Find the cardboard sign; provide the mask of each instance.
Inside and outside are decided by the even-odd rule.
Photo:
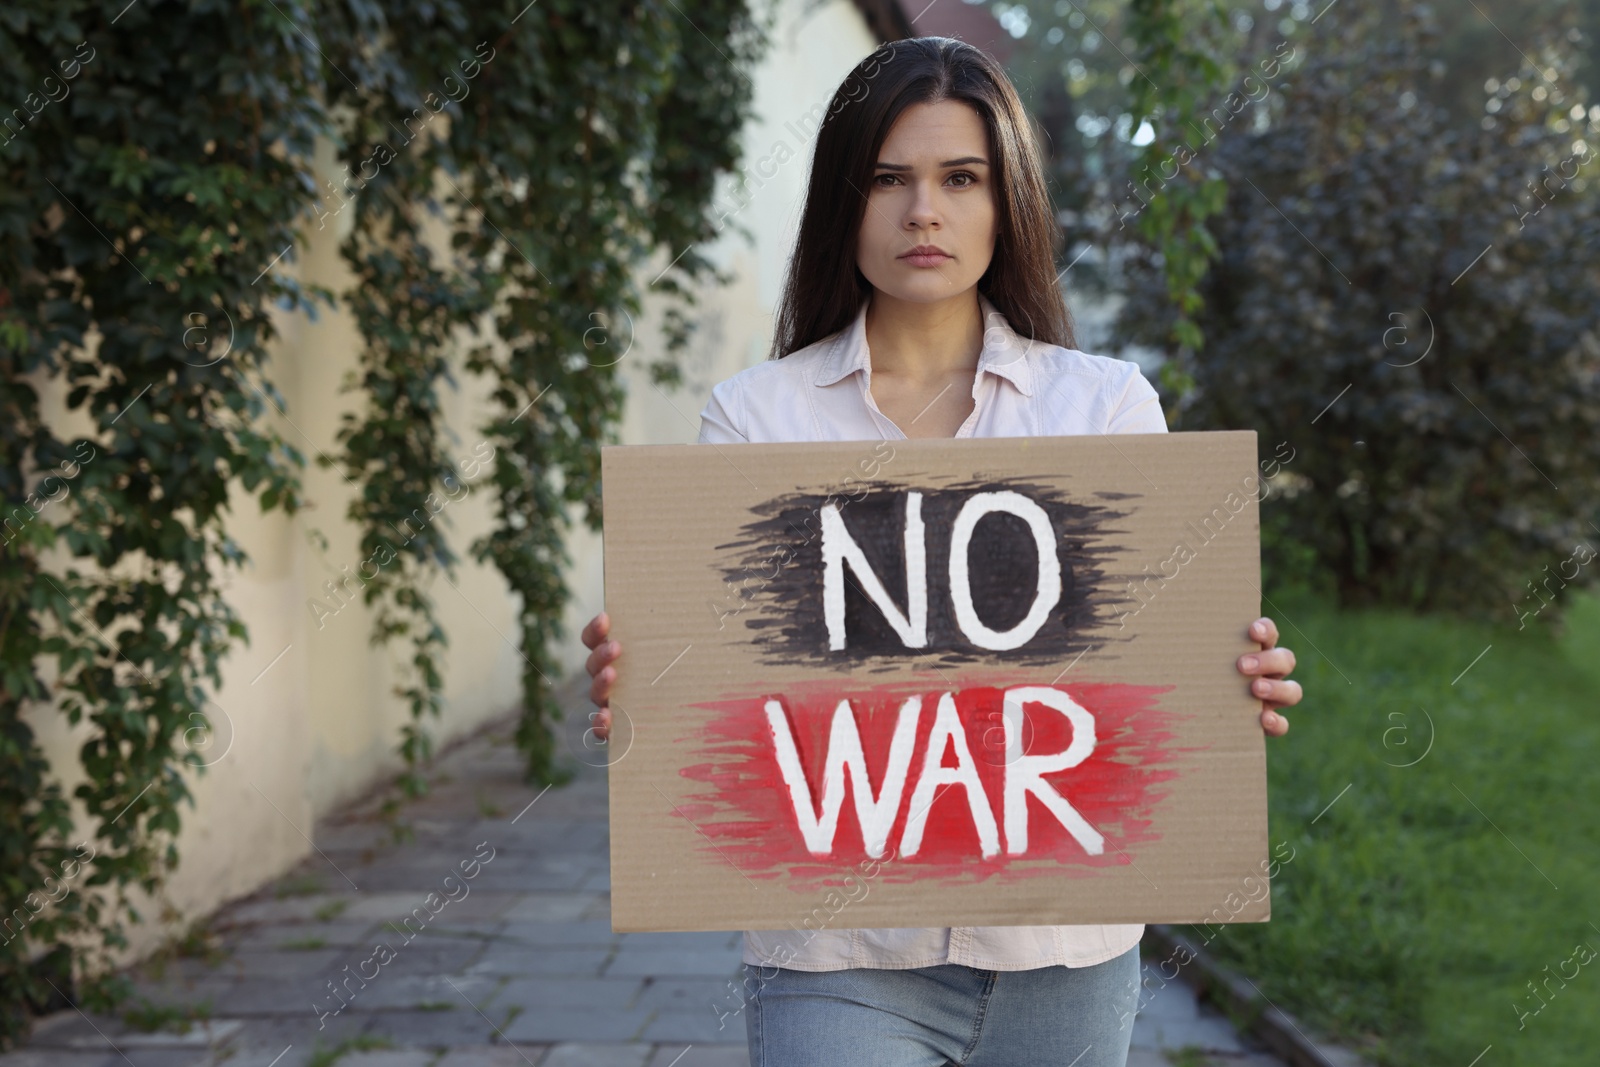
[[[611,702],[614,724],[609,749],[613,927],[619,931],[790,929],[827,899],[830,926],[863,928],[1266,920],[1269,897],[1248,891],[1268,869],[1264,736],[1237,657],[1260,648],[1245,633],[1259,613],[1259,478],[1254,432],[773,444],[609,447],[603,449],[605,606],[624,649]]]

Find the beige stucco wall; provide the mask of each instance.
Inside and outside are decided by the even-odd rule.
[[[227,578],[227,596],[252,637],[227,660],[211,714],[215,733],[197,749],[212,766],[192,779],[195,807],[184,811],[179,863],[164,896],[188,922],[286,872],[309,853],[315,821],[400,769],[396,747],[407,708],[391,692],[405,647],[371,648],[369,612],[357,602],[320,618],[308,605],[314,597],[329,603],[322,584],[360,561],[358,529],[344,517],[353,487],[314,459],[335,452],[339,419],[359,398],[339,390],[361,347],[352,317],[323,311],[315,321],[281,313],[269,372],[287,402],[279,431],[311,460],[303,473],[304,494],[313,506],[294,517],[262,516],[251,494],[236,493],[229,526],[251,563]],[[630,394],[620,434],[626,443],[692,442],[712,384],[763,357],[804,187],[812,144],[800,125],[808,111],[819,118],[835,85],[875,44],[856,9],[845,0],[807,7],[807,0],[781,0],[771,49],[754,75],[756,117],[745,132],[747,193],[735,193],[730,179],[719,202],[755,238],[749,242],[728,226],[707,254],[738,276],[733,286],[703,294],[697,336],[683,360],[685,385],[668,393],[652,387],[644,367],[663,347],[658,332],[662,302],[648,297],[623,366]],[[441,516],[463,561],[455,585],[437,581],[432,593],[450,638],[444,715],[430,726],[439,745],[517,707],[519,666],[512,598],[495,572],[465,560],[466,545],[489,526],[489,493],[451,503]],[[571,543],[569,635],[558,651],[568,677],[582,672],[581,626],[603,603],[600,538],[579,527]],[[349,219],[336,217],[272,269],[340,291],[351,283],[336,249]],[[71,728],[50,708],[29,717],[68,792],[78,783],[76,754],[90,727]],[[461,392],[450,396],[446,409],[465,457],[479,440],[474,428],[490,414],[483,385],[461,375]],[[142,956],[174,930],[155,921],[163,908],[140,901],[147,923],[131,930],[129,957]],[[655,278],[680,249],[640,270],[641,286]],[[72,432],[73,421],[52,393],[62,432]],[[327,152],[318,162],[333,177]]]

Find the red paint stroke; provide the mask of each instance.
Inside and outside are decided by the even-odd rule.
[[[1028,850],[1015,856],[1006,852],[1003,794],[1006,770],[1000,712],[1005,688],[968,677],[954,690],[956,708],[977,773],[1000,831],[1000,853],[984,859],[964,787],[946,785],[929,809],[921,850],[909,858],[898,853],[939,699],[953,688],[943,681],[858,688],[840,680],[790,684],[781,691],[756,691],[694,705],[717,712],[698,737],[680,739],[710,759],[681,769],[682,776],[710,787],[683,798],[677,810],[704,835],[703,851],[732,863],[747,877],[789,877],[791,887],[803,892],[869,863],[848,778],[831,853],[817,856],[807,850],[779,765],[764,708],[767,698],[777,699],[786,710],[815,809],[820,797],[831,723],[840,699],[850,699],[873,791],[881,791],[891,738],[902,703],[913,694],[923,698],[915,749],[879,876],[895,882],[932,878],[963,881],[1092,874],[1095,869],[1133,864],[1140,846],[1160,839],[1153,829],[1153,809],[1168,793],[1160,784],[1177,777],[1176,757],[1199,749],[1175,747],[1174,724],[1182,715],[1160,708],[1157,697],[1175,687],[1092,683],[1049,686],[1069,695],[1095,718],[1096,745],[1090,756],[1076,767],[1042,775],[1106,840],[1102,855],[1091,855],[1033,794],[1028,796]],[[1024,707],[1024,753],[1041,756],[1063,751],[1073,738],[1068,718],[1050,708],[1030,703]],[[954,766],[954,749],[946,748],[941,764]]]

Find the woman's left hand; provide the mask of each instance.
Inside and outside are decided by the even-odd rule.
[[[1276,647],[1280,635],[1272,619],[1263,616],[1251,625],[1248,632],[1249,638],[1260,643],[1262,651],[1241,656],[1236,665],[1240,673],[1255,679],[1251,684],[1251,692],[1262,701],[1260,720],[1263,729],[1268,735],[1281,736],[1289,729],[1288,720],[1276,710],[1298,704],[1302,696],[1301,685],[1285,678],[1294,668],[1296,660],[1292,649]]]

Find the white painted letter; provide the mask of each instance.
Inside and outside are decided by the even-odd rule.
[[[904,539],[904,554],[907,583],[907,613],[900,612],[858,545],[845,527],[836,504],[827,504],[822,507],[822,537],[821,548],[824,570],[824,611],[830,651],[845,648],[844,563],[849,562],[860,580],[862,588],[896,632],[906,647],[921,648],[927,645],[927,601],[924,527],[921,516],[922,493],[912,491],[907,494]]]
[[[1037,503],[1015,491],[992,491],[973,495],[963,506],[952,527],[949,563],[950,588],[957,623],[965,636],[978,647],[991,650],[1006,650],[1020,647],[1033,637],[1048,619],[1062,592],[1062,574],[1055,546],[1055,536],[1048,515]],[[1038,562],[1037,593],[1027,615],[1010,630],[1002,632],[991,630],[979,619],[973,604],[968,565],[968,546],[978,521],[987,514],[998,511],[1015,515],[1027,523],[1036,543]]]
[[[1033,793],[1090,855],[1103,854],[1104,839],[1060,793],[1042,779],[1042,775],[1078,766],[1091,754],[1096,743],[1094,721],[1091,714],[1064,692],[1050,687],[1020,687],[1007,690],[1002,697],[1007,756],[1004,795],[1004,818],[1008,854],[1026,853],[1028,845],[1027,793]],[[1071,724],[1072,738],[1067,748],[1060,753],[1038,756],[1019,755],[1024,721],[1024,705],[1029,703],[1043,704],[1064,714]]]
[[[910,803],[910,811],[899,849],[903,856],[913,856],[919,851],[929,811],[939,785],[952,784],[964,787],[984,859],[999,853],[998,828],[990,805],[977,774],[952,694],[946,692],[940,698],[928,743],[922,770]],[[952,768],[941,767],[947,740],[953,743],[958,765]]]
[[[920,714],[921,696],[908,697],[901,707],[893,736],[881,790],[875,799],[872,793],[859,732],[848,700],[841,700],[835,709],[824,767],[820,806],[815,807],[786,714],[778,700],[767,699],[765,708],[779,766],[806,846],[815,855],[831,854],[844,794],[844,771],[848,767],[857,818],[868,855],[882,856],[902,798]]]

